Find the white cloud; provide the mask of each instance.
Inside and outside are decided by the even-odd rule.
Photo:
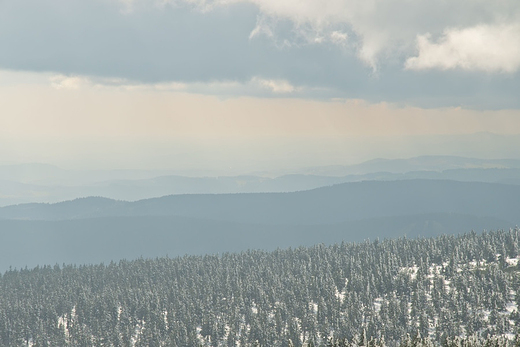
[[[86,88],[107,89],[115,89],[133,91],[141,90],[172,91],[184,91],[188,89],[190,85],[179,82],[171,82],[147,84],[139,83],[120,78],[100,78],[84,76],[80,75],[70,76],[60,74],[50,75],[48,79],[52,88],[59,90],[78,90]],[[219,86],[226,85],[223,81]]]
[[[117,90],[137,92],[141,91],[178,92],[198,94],[221,95],[233,95],[240,94],[240,91],[245,92],[252,95],[265,92],[267,90],[276,94],[288,94],[304,90],[303,88],[292,85],[289,81],[282,79],[268,79],[257,76],[248,81],[243,82],[235,81],[225,81],[193,82],[189,83],[174,81],[170,82],[152,83],[142,83],[120,78],[108,78],[92,77],[80,75],[69,76],[58,74],[48,76],[48,80],[53,88],[59,90],[77,90],[86,89],[109,90]]]
[[[406,62],[405,67],[412,70],[437,69],[446,70],[459,68],[466,70],[475,70],[489,72],[499,72],[514,73],[520,69],[520,23],[511,25],[479,25],[462,29],[447,29],[437,42],[433,42],[429,34],[417,36],[417,42],[418,56],[409,58]]]
[[[270,24],[265,21],[269,20],[264,16],[260,16],[257,18],[257,22],[255,28],[250,32],[249,39],[253,39],[255,37],[260,35],[264,35],[269,37],[273,37],[274,35]]]
[[[88,85],[91,83],[89,79],[85,77],[77,76],[68,76],[59,74],[61,75],[56,75],[49,77],[50,81],[53,88],[60,90],[76,90],[80,89],[83,85]]]
[[[252,3],[260,10],[259,22],[250,34],[250,38],[263,34],[279,42],[287,42],[276,37],[277,20],[288,20],[294,25],[291,34],[304,39],[307,44],[321,44],[328,41],[340,46],[345,46],[346,38],[354,39],[358,42],[350,45],[364,63],[376,70],[382,57],[410,55],[414,48],[417,35],[428,32],[438,36],[447,28],[471,28],[483,23],[483,28],[492,28],[493,23],[500,23],[504,27],[520,21],[520,0],[498,0],[491,3],[487,0],[462,0],[442,1],[420,0],[282,0],[171,0],[191,4],[205,11],[221,6],[227,6],[237,3]],[[509,42],[504,39],[491,45],[499,52],[507,51]],[[421,43],[426,43],[423,48],[431,48],[427,37],[420,35]],[[460,32],[465,35],[474,35],[480,33]],[[488,32],[490,39],[496,35],[492,32]],[[510,36],[519,35],[512,32]],[[505,68],[500,71],[511,71]]]
[[[258,77],[254,77],[251,81],[253,83],[260,86],[262,88],[267,89],[274,93],[292,93],[299,90],[299,88],[297,88],[285,80],[267,79],[263,79]]]
[[[348,34],[338,31],[333,31],[330,35],[330,40],[334,43],[338,45],[345,45],[348,39]]]

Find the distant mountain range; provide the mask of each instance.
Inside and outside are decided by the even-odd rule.
[[[332,224],[347,221],[383,217],[435,213],[454,213],[493,217],[513,222],[520,218],[520,186],[475,182],[464,182],[441,180],[399,180],[397,181],[368,181],[340,184],[306,191],[287,193],[202,194],[175,195],[129,202],[92,197],[52,204],[44,204],[38,203],[17,205],[0,208],[0,219],[45,220],[60,220],[114,216],[178,216],[202,219],[220,220],[245,223],[305,225]]]
[[[51,203],[83,197],[97,196],[120,200],[133,201],[175,194],[214,194],[239,193],[294,192],[342,183],[370,180],[442,179],[463,181],[520,184],[520,161],[508,159],[500,160],[489,160],[441,156],[428,156],[407,159],[387,160],[379,159],[357,165],[308,168],[295,173],[276,177],[255,174],[239,176],[221,177],[217,176],[193,177],[183,176],[170,171],[115,170],[111,171],[76,171],[64,170],[50,165],[36,164],[0,166],[0,206],[32,202],[46,202]]]
[[[200,254],[242,250],[250,248],[270,249],[324,243],[360,241],[364,239],[427,236],[442,234],[455,234],[472,230],[507,228],[520,224],[520,186],[492,183],[410,179],[393,181],[369,181],[339,184],[306,191],[286,193],[199,194],[187,195],[174,195],[131,202],[92,197],[51,204],[34,203],[0,207],[0,270],[12,265],[18,267],[53,262],[91,263],[142,256],[151,257],[167,255]]]
[[[377,172],[400,173],[405,173],[415,171],[441,171],[459,169],[483,169],[498,168],[502,169],[509,168],[520,168],[520,160],[516,159],[486,159],[470,158],[454,156],[420,156],[406,159],[376,159],[368,161],[356,165],[340,166],[342,165],[315,167],[307,168],[304,173],[317,175],[340,176],[356,174],[361,175]]]

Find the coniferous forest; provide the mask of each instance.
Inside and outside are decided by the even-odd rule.
[[[253,250],[239,253],[171,258],[143,259],[96,265],[58,265],[8,271],[0,277],[0,346],[351,346],[355,345],[392,346],[517,346],[520,323],[518,308],[520,302],[519,229],[512,230],[414,239],[405,238],[359,243],[346,243],[265,252]]]

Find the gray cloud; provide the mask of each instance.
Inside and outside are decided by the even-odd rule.
[[[236,0],[255,4],[265,16],[279,18],[286,18],[294,24],[294,30],[304,36],[312,36],[309,32],[313,33],[314,37],[325,37],[336,29],[339,24],[351,29],[358,39],[356,47],[357,54],[362,61],[376,69],[382,55],[391,55],[402,52],[408,53],[413,46],[417,35],[429,33],[440,34],[448,27],[465,28],[480,25],[516,25],[520,19],[520,2],[513,0],[502,0],[491,3],[480,0],[468,2],[463,0],[443,1],[419,0],[412,1],[406,0],[326,0],[317,2],[313,0]],[[501,41],[500,32],[474,30],[471,33],[474,39],[483,39],[485,45],[487,36],[498,38],[493,48],[505,49],[510,42]],[[226,4],[228,1],[214,0],[213,2]]]
[[[511,23],[518,19],[520,5],[514,0],[500,0],[491,5],[486,1],[416,1],[394,0],[390,1],[330,0],[324,2],[283,0],[212,1],[94,0],[5,0],[0,3],[0,69],[50,71],[74,77],[78,75],[114,78],[147,83],[168,82],[186,83],[239,82],[262,81],[264,87],[303,97],[326,98],[361,98],[371,101],[390,101],[431,107],[460,105],[477,108],[519,108],[520,104],[516,91],[520,90],[520,75],[517,69],[489,69],[475,68],[463,70],[458,63],[452,64],[451,71],[426,71],[433,67],[445,66],[441,60],[434,64],[427,54],[441,42],[436,39],[449,27],[462,31],[480,24]],[[430,46],[416,47],[416,38],[431,33]],[[508,73],[493,74],[495,70]]]

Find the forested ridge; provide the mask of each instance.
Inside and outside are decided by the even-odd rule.
[[[364,219],[406,215],[452,213],[484,217],[492,217],[506,221],[513,227],[520,222],[518,214],[520,207],[520,186],[494,183],[474,182],[464,182],[445,180],[414,179],[414,180],[380,181],[369,181],[346,183],[303,191],[284,193],[200,194],[173,195],[130,202],[93,197],[82,198],[53,204],[24,204],[0,207],[0,220],[43,220],[50,221],[93,218],[112,216],[173,216],[211,220],[270,225],[308,225],[331,224]]]
[[[520,325],[520,317],[518,313],[520,276],[518,257],[520,253],[519,229],[420,239],[399,239],[358,243],[346,243],[266,252],[253,250],[239,253],[171,258],[145,259],[98,265],[58,265],[8,271],[0,277],[0,345],[7,346],[293,346],[339,344],[341,340],[362,342],[359,338],[390,346],[413,343],[462,345],[471,339],[477,347],[487,337],[494,341],[513,340]]]

